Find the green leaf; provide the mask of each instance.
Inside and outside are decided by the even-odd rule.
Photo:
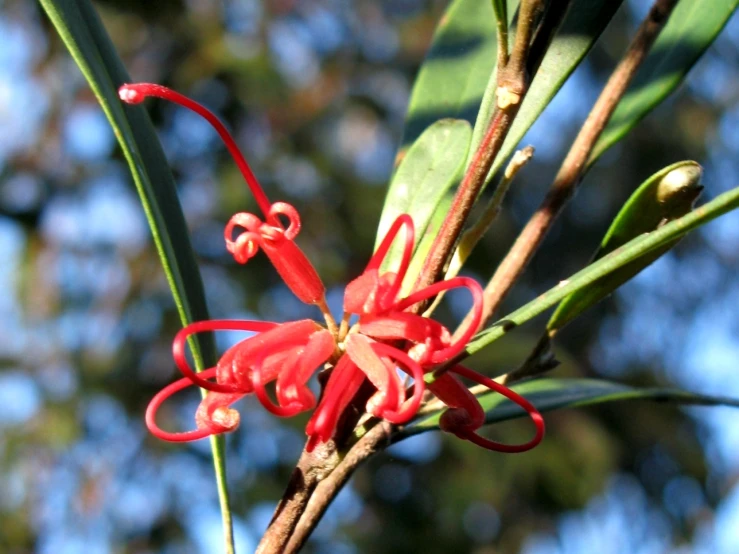
[[[508,14],[507,4],[506,0],[492,0],[492,5],[495,16],[498,21],[504,21],[508,24]]]
[[[381,242],[388,229],[399,215],[406,213],[412,215],[416,233],[416,246],[418,245],[437,206],[449,189],[456,184],[464,165],[471,136],[471,126],[466,120],[444,119],[435,123],[424,132],[407,152],[391,181],[386,201],[378,228],[376,247]],[[395,245],[388,254],[385,264],[389,267],[394,267],[402,252],[400,245]]]
[[[465,119],[472,124],[478,110],[485,87],[495,62],[497,48],[496,43],[495,18],[490,2],[478,0],[454,0],[443,15],[433,37],[430,49],[416,79],[411,93],[402,142],[403,148],[413,144],[425,129],[440,119],[447,118]]]
[[[572,4],[542,60],[506,139],[489,172],[488,180],[492,179],[514,151],[523,137],[590,50],[621,4],[623,0],[573,0]],[[487,86],[473,132],[473,137],[470,152],[471,158],[481,142],[495,107],[496,99],[496,77],[493,73]]]
[[[89,0],[41,0],[41,4],[91,87],[112,127],[131,171],[167,279],[170,286],[181,322],[185,325],[193,321],[209,319],[201,277],[189,240],[189,234],[176,192],[175,185],[165,157],[151,122],[143,107],[122,106],[116,90],[130,79],[109,37]],[[226,485],[224,442],[222,437],[212,437],[211,443],[222,511],[228,552],[233,552],[232,527]],[[214,343],[211,335],[201,335],[190,344],[198,369],[216,364]]]
[[[596,144],[587,165],[592,164],[609,148],[624,137],[635,125],[670,94],[682,81],[690,69],[712,43],[739,5],[739,0],[683,0],[677,4],[667,24],[659,36]]]
[[[686,215],[667,223],[656,230],[639,236],[600,259],[522,307],[499,320],[490,327],[477,335],[467,346],[465,353],[471,355],[485,347],[517,327],[555,305],[568,296],[589,286],[594,282],[655,249],[662,247],[683,236],[692,230],[732,210],[739,208],[739,187],[722,194],[713,200],[695,209]]]
[[[682,161],[667,167],[651,176],[632,194],[613,221],[593,259],[597,260],[642,234],[651,232],[667,221],[680,217],[689,212],[702,189],[700,182],[702,171],[700,165],[692,161]],[[547,329],[551,335],[591,306],[600,301],[652,263],[676,244],[679,239],[675,239],[661,247],[653,250],[566,298],[562,301],[548,322]]]
[[[609,402],[631,400],[650,400],[694,405],[739,407],[739,399],[698,394],[674,388],[653,387],[647,388],[638,388],[604,380],[588,379],[544,378],[515,385],[511,388],[533,403],[539,411],[544,412],[564,408],[572,408]],[[518,406],[496,393],[485,393],[477,398],[486,412],[486,423],[490,424],[526,416],[526,412]],[[440,410],[411,423],[392,436],[391,440],[395,442],[423,432],[439,429],[439,420],[444,410]]]
[[[451,206],[454,196],[454,189],[449,188],[446,192],[437,206],[430,219],[425,232],[417,238],[418,242],[415,252],[410,264],[404,284],[403,293],[410,293],[417,277],[423,267],[425,260]]]

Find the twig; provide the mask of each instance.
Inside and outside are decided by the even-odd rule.
[[[551,338],[549,334],[545,331],[526,360],[517,368],[496,378],[496,381],[504,385],[509,386],[513,383],[526,379],[537,377],[558,367],[560,363],[555,357],[552,349]]]
[[[656,0],[637,32],[623,58],[611,76],[580,131],[564,161],[547,195],[538,209],[531,218],[485,288],[483,316],[480,328],[491,318],[521,275],[556,219],[577,188],[590,153],[634,76],[669,17],[678,0]],[[468,324],[469,314],[462,325]]]
[[[445,219],[432,245],[427,258],[417,280],[415,288],[419,289],[434,283],[441,275],[473,205],[486,180],[490,168],[501,147],[520,106],[528,84],[526,65],[527,56],[537,17],[544,7],[544,0],[524,0],[521,4],[519,15],[519,22],[513,50],[510,59],[504,68],[499,69],[497,84],[498,104],[485,135],[473,157],[454,197],[449,213]]]
[[[444,277],[445,281],[451,279],[457,275],[475,247],[486,233],[499,214],[504,199],[516,175],[528,162],[534,154],[534,146],[527,146],[514,154],[504,172],[488,204],[475,224],[468,228],[461,237],[450,261]],[[444,297],[443,291],[435,299],[430,307],[423,313],[428,318]]]
[[[366,382],[360,389],[352,402],[339,419],[334,437],[331,441],[317,445],[313,452],[303,451],[281,500],[267,530],[263,536],[256,552],[262,554],[283,553],[300,519],[305,520],[304,513],[308,504],[318,485],[332,474],[342,461],[342,448],[346,449],[346,445],[355,439],[355,429],[365,416],[364,406],[373,392],[373,387]],[[328,377],[328,372],[324,372],[318,376],[323,388]],[[317,520],[312,523],[312,529],[318,522]]]
[[[455,277],[474,248],[488,230],[499,214],[504,200],[515,177],[534,155],[534,146],[527,146],[514,154],[504,172],[488,204],[477,222],[464,232],[455,251],[445,276],[445,280]]]
[[[270,554],[284,551],[295,530],[299,520],[304,513],[312,494],[320,482],[338,465],[339,459],[334,443],[319,444],[312,453],[304,451],[294,470],[287,487],[271,521],[268,530],[264,535],[257,549],[255,554]]]
[[[328,478],[319,483],[314,492],[287,545],[285,553],[290,554],[300,550],[318,523],[333,499],[340,491],[361,463],[375,453],[389,438],[394,426],[385,421],[378,421],[349,451]]]

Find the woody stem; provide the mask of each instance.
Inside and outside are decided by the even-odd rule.
[[[640,27],[621,61],[609,79],[587,118],[561,166],[547,195],[538,209],[532,216],[499,266],[485,289],[483,316],[480,328],[490,319],[520,277],[557,218],[573,195],[588,165],[588,161],[597,141],[651,47],[667,21],[678,0],[656,0]],[[468,317],[460,327],[468,324]]]
[[[513,50],[505,68],[499,68],[497,84],[499,94],[498,103],[484,136],[470,162],[454,197],[451,208],[434,241],[415,285],[416,290],[424,288],[436,282],[442,274],[445,266],[454,249],[458,238],[473,206],[487,180],[490,169],[517,114],[527,90],[528,78],[526,64],[537,17],[544,7],[544,0],[522,0],[519,14],[519,22]]]

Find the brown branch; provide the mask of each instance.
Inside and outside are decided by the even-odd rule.
[[[339,463],[339,458],[333,441],[328,443],[319,445],[310,453],[304,450],[293,472],[285,492],[276,510],[267,532],[263,536],[255,554],[269,554],[283,552],[308,504],[312,494],[318,485]]]
[[[339,420],[333,439],[327,443],[318,444],[312,452],[303,451],[281,500],[256,552],[262,554],[283,553],[317,486],[333,472],[342,461],[341,453],[354,438],[355,429],[365,416],[364,407],[374,388],[366,381],[351,403],[345,410]],[[325,387],[330,371],[325,371],[318,375],[321,386]],[[315,520],[313,527],[319,522]]]
[[[627,51],[605,86],[561,166],[547,195],[538,209],[531,218],[485,288],[482,327],[493,315],[523,272],[554,222],[574,193],[582,177],[588,159],[594,146],[634,76],[669,17],[678,0],[656,0],[637,32]],[[469,324],[469,314],[461,326]]]
[[[394,428],[389,422],[383,421],[378,423],[373,427],[353,446],[328,478],[319,483],[312,495],[307,507],[292,535],[285,551],[286,554],[298,552],[310,535],[332,501],[362,462],[378,451],[383,444],[387,442]]]
[[[498,105],[492,116],[491,121],[482,141],[474,155],[460,184],[449,211],[433,243],[416,283],[416,289],[423,288],[435,282],[442,274],[472,207],[485,183],[489,171],[501,147],[520,106],[528,84],[526,65],[527,56],[537,17],[544,7],[544,0],[524,0],[521,4],[514,47],[509,60],[505,67],[499,69],[497,84]]]
[[[488,173],[515,116],[525,93],[528,78],[526,69],[527,55],[537,19],[543,8],[544,0],[524,0],[521,6],[514,50],[508,63],[498,74],[498,108],[461,184],[449,213],[431,250],[434,261],[426,266],[419,277],[419,287],[434,282],[442,271],[471,208],[487,177]],[[258,552],[294,552],[301,548],[329,505],[362,461],[371,456],[390,435],[394,427],[386,422],[380,422],[373,427],[353,446],[339,463],[330,468],[324,478],[316,478],[309,458],[302,456],[287,492],[263,541]],[[296,515],[302,512],[302,516],[296,524]],[[421,304],[414,306],[414,311],[419,312]]]

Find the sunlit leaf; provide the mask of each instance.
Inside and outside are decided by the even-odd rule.
[[[466,120],[444,119],[435,123],[424,132],[407,152],[391,181],[389,190],[379,227],[376,241],[378,245],[397,216],[404,213],[410,214],[414,220],[417,246],[424,233],[435,210],[447,191],[457,182],[463,168],[471,135],[471,126]],[[386,262],[389,267],[394,267],[394,261],[400,256],[402,248],[396,247],[389,252]]]
[[[654,387],[639,388],[604,380],[587,379],[543,378],[515,385],[511,388],[533,403],[539,411],[544,412],[564,408],[571,408],[610,402],[632,400],[649,400],[694,405],[739,407],[739,399],[704,395],[673,388]],[[486,423],[494,423],[526,416],[526,412],[518,406],[496,393],[486,393],[477,397],[486,412]],[[444,409],[420,418],[397,432],[392,438],[393,443],[426,431],[439,430],[439,420]]]
[[[652,48],[595,146],[588,164],[594,163],[602,153],[624,137],[635,125],[670,94],[682,81],[695,63],[712,43],[739,5],[739,0],[683,0],[677,4],[667,24],[660,34]]]
[[[145,214],[183,325],[194,321],[208,319],[208,315],[201,276],[190,244],[188,231],[170,170],[152,124],[143,107],[124,107],[118,98],[117,90],[120,85],[131,81],[112,43],[97,14],[88,0],[41,0],[42,5],[92,89],[114,131],[132,174]],[[226,484],[224,442],[222,437],[212,437],[211,442],[224,522],[228,552],[233,552],[233,542]],[[198,335],[199,341],[190,343],[198,369],[216,364],[215,349],[211,335]]]
[[[441,18],[434,35],[430,49],[414,83],[409,103],[402,143],[404,148],[410,146],[426,128],[440,119],[447,118],[465,119],[470,123],[474,122],[489,76],[494,67],[497,49],[496,42],[495,18],[490,2],[475,0],[455,0],[449,6]]]

